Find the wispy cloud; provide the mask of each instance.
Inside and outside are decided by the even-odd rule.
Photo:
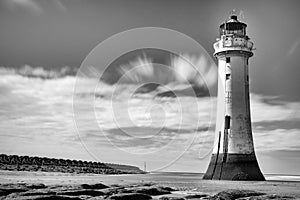
[[[39,15],[43,13],[44,11],[48,9],[49,5],[52,7],[54,6],[57,9],[63,12],[64,12],[67,10],[65,5],[63,4],[61,0],[42,1],[40,0],[4,0],[4,4],[10,9],[13,11],[17,11],[19,9],[23,9],[34,15]]]
[[[42,67],[32,67],[29,65],[25,65],[19,68],[12,68],[0,67],[0,74],[6,75],[10,74],[13,75],[17,74],[22,76],[29,77],[45,79],[50,79],[59,78],[67,76],[75,76],[77,72],[77,68],[73,68],[68,66],[62,67],[59,69],[54,69],[48,70],[50,69],[45,69]]]
[[[41,7],[37,1],[33,0],[5,0],[6,5],[11,9],[14,10],[19,8],[24,9],[31,13],[36,14],[41,14],[43,11],[42,7]]]
[[[279,98],[277,97],[273,97],[255,94],[251,94],[251,104],[252,118],[252,122],[276,121],[300,121],[300,103],[298,102],[290,102],[278,100],[275,100]]]
[[[176,55],[171,56],[170,63],[167,65],[153,63],[151,58],[148,58],[144,53],[143,57],[138,57],[134,60],[125,65],[120,66],[120,67],[117,71],[123,76],[120,80],[123,82],[140,83],[152,82],[162,84],[167,84],[173,82],[186,83],[190,83],[195,85],[200,86],[212,87],[215,83],[217,79],[217,76],[215,64],[211,64],[208,59],[203,55],[190,55],[188,54]]]
[[[291,129],[287,130],[285,129],[267,130],[263,130],[257,129],[259,130],[254,130],[254,136],[255,144],[257,151],[268,151],[289,150],[300,150],[300,144],[299,146],[300,136],[300,129]]]
[[[134,96],[127,101],[123,100],[134,91],[130,85],[119,88],[113,107],[110,96],[117,86],[102,84],[92,94],[80,96],[78,106],[82,114],[76,118],[80,121],[80,133],[76,132],[72,102],[74,87],[76,80],[75,76],[67,76],[65,72],[49,70],[27,66],[25,71],[8,68],[0,68],[0,92],[2,97],[0,101],[0,127],[1,131],[0,138],[0,151],[5,153],[24,154],[57,157],[66,157],[79,159],[90,158],[90,153],[96,154],[101,161],[136,163],[144,159],[154,168],[161,167],[161,164],[167,165],[183,154],[184,159],[178,162],[192,162],[209,154],[213,144],[214,134],[213,128],[215,111],[212,112],[211,105],[216,103],[216,97],[195,98],[187,96],[176,98],[167,98],[157,99],[148,95],[142,96]],[[275,97],[252,94],[251,98],[254,141],[258,152],[287,150],[294,151],[300,150],[299,142],[300,122],[300,102],[290,102],[280,101]],[[82,93],[89,91],[90,81],[86,78],[81,80],[84,85]],[[86,107],[89,102],[93,104],[94,109],[92,114]],[[90,97],[98,93],[96,100]],[[87,148],[90,152],[85,151],[82,141]],[[163,163],[158,161],[163,159]]]
[[[297,120],[293,119],[296,121],[290,120],[272,120],[271,118],[271,121],[265,121],[255,122],[253,123],[254,129],[259,130],[268,131],[280,129],[285,130],[295,129],[299,129],[300,131],[300,120]]]
[[[277,100],[276,101],[277,97],[272,97],[254,94],[251,94],[251,105],[253,128],[253,133],[256,147],[257,151],[264,151],[287,150],[300,150],[300,144],[299,146],[300,136],[300,125],[300,111],[299,113],[300,106],[300,102],[288,102]]]

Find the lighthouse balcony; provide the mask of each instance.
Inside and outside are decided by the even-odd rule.
[[[214,45],[215,52],[214,55],[216,55],[221,52],[238,51],[249,53],[250,55],[254,54],[252,52],[253,46],[253,42],[249,41],[250,40],[246,37],[243,37],[235,35],[224,35],[220,38],[222,39],[216,39],[218,40]]]

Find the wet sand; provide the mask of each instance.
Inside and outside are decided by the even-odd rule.
[[[273,194],[291,196],[300,199],[300,183],[298,180],[298,176],[280,176],[278,175],[266,176],[267,180],[262,182],[254,181],[228,181],[206,180],[202,180],[202,174],[190,173],[160,173],[140,174],[118,175],[111,175],[75,174],[40,172],[29,172],[7,171],[0,171],[0,184],[22,183],[33,184],[42,183],[46,185],[61,185],[92,184],[101,183],[108,185],[116,184],[120,185],[152,183],[175,188],[180,191],[185,192],[191,191],[204,193],[206,194],[213,195],[221,191],[229,189],[252,190],[269,194]]]

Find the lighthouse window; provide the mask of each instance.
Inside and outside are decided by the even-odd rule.
[[[226,80],[230,79],[230,74],[226,74]]]
[[[226,57],[226,63],[230,63],[230,57]]]
[[[230,129],[230,119],[231,117],[227,115],[225,117],[225,129]]]

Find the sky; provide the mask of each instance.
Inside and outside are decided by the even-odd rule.
[[[269,0],[257,1],[191,1],[168,0],[162,1],[126,0],[97,1],[93,0],[0,0],[0,95],[0,149],[1,153],[103,161],[136,165],[142,168],[145,161],[149,170],[182,171],[205,172],[209,161],[214,137],[215,104],[216,97],[207,95],[207,89],[215,85],[216,61],[213,57],[213,44],[218,36],[218,28],[229,16],[230,10],[235,9],[241,20],[248,25],[247,33],[255,45],[254,55],[250,60],[250,81],[252,126],[256,153],[262,172],[269,173],[300,174],[299,168],[300,138],[300,95],[298,87],[300,83],[300,73],[298,57],[300,49],[299,2],[290,0],[284,1]],[[182,51],[183,57],[199,68],[203,75],[204,83],[180,57],[166,55],[158,50],[149,50],[126,52],[109,65],[110,70],[101,82],[96,75],[105,70],[107,66],[97,65],[95,73],[90,76],[86,72],[77,74],[79,67],[89,66],[97,61],[102,62],[101,57],[107,57],[126,48],[126,41],[115,44],[114,48],[101,48],[99,44],[114,35],[134,28],[157,27],[173,30],[185,34],[204,47],[191,53]],[[150,38],[156,35],[146,33],[143,39],[148,39],[158,45],[169,39],[164,37],[154,41]],[[189,89],[191,81],[199,89],[200,97],[195,98]],[[179,98],[156,98],[165,95],[171,90],[175,91]],[[157,82],[161,85],[157,87],[141,87],[143,82]],[[118,85],[107,82],[123,75],[126,74]],[[190,48],[188,44],[180,44],[178,39],[179,48]],[[137,36],[136,40],[127,42],[138,44]],[[169,70],[165,65],[170,65],[173,70]],[[142,65],[141,70],[133,68]],[[152,64],[153,60],[160,64]]]

